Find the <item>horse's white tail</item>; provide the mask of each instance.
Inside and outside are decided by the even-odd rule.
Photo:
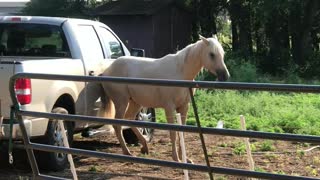
[[[101,98],[100,96],[101,101],[101,105],[98,112],[97,116],[100,117],[102,117],[114,119],[115,117],[115,109],[114,104],[113,102],[105,92],[101,84],[100,85],[100,90]],[[113,129],[112,125],[105,125],[104,127],[113,131]]]

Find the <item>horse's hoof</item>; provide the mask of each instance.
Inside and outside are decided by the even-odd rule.
[[[142,147],[141,149],[141,153],[144,154],[149,154],[148,148],[146,148]]]
[[[128,156],[132,156],[134,155],[130,152],[125,152],[123,154]]]
[[[187,159],[187,163],[194,164],[194,163],[191,159]]]

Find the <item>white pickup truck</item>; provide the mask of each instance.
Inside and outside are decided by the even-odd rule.
[[[130,55],[130,52],[112,30],[104,24],[96,21],[67,18],[15,16],[4,16],[0,18],[0,118],[4,119],[1,125],[2,131],[0,138],[1,147],[4,148],[9,136],[9,123],[10,107],[12,103],[9,92],[9,80],[12,75],[22,72],[70,75],[76,75],[97,76],[103,72],[113,60],[120,56]],[[93,99],[87,99],[93,95],[98,96],[97,90],[94,84],[83,82],[61,81],[26,79],[18,79],[15,84],[16,94],[22,110],[26,110],[43,112],[66,113],[84,115],[95,116],[97,112],[97,97]],[[31,140],[61,146],[63,145],[57,121],[40,118],[24,117],[24,123]],[[68,162],[65,154],[57,153],[39,153],[37,156],[41,163],[41,167],[52,170],[60,170],[64,168]],[[101,127],[101,124],[73,122],[65,122],[68,133],[69,142],[73,140],[73,134],[78,132],[85,131],[91,128]],[[18,123],[13,124],[13,135],[14,140],[21,140],[21,132]],[[149,118],[146,120],[155,121],[154,109],[148,109],[139,114]],[[152,137],[152,130],[148,129],[143,129],[146,136]],[[129,136],[125,139],[132,141]],[[135,53],[143,53],[140,51],[135,51]],[[126,132],[131,135],[130,131]]]

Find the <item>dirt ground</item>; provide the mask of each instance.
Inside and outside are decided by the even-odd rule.
[[[255,164],[255,169],[264,172],[270,172],[291,175],[307,176],[316,178],[320,178],[320,148],[309,149],[317,145],[307,145],[299,143],[280,141],[272,141],[273,147],[271,151],[261,151],[264,140],[251,139],[250,142],[256,145],[256,151],[253,152],[253,157]],[[143,179],[183,179],[183,171],[178,169],[116,161],[89,157],[75,156],[74,159],[79,179],[92,179],[96,180],[109,179],[115,180],[128,179],[138,180]],[[239,143],[243,142],[243,138],[226,137],[220,136],[206,135],[205,140],[210,160],[211,166],[219,166],[233,168],[248,169],[247,154],[237,155],[235,151]],[[164,160],[171,160],[171,146],[168,131],[156,130],[153,140],[149,144],[149,155],[142,155],[140,152],[140,146],[133,146],[129,147],[133,154],[139,157],[145,157]],[[92,138],[83,138],[80,136],[75,136],[74,147],[78,148],[94,150],[104,152],[121,154],[121,149],[115,135],[104,136]],[[193,160],[195,164],[201,164],[205,165],[205,161],[201,144],[199,134],[185,133],[186,148],[188,157]],[[22,170],[14,167],[0,170],[0,179],[30,179],[32,175],[29,170]],[[189,171],[190,179],[209,179],[208,173],[203,172]],[[62,172],[42,172],[40,173],[63,177],[72,178],[70,171],[69,169]],[[215,179],[246,179],[243,177],[238,177],[219,174],[214,174]]]

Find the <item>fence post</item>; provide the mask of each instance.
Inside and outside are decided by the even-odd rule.
[[[249,166],[249,170],[254,171],[255,167],[254,169],[254,162],[252,156],[251,148],[250,145],[249,138],[244,138],[245,146],[246,144],[246,149],[248,160]],[[245,117],[242,115],[240,115],[241,129],[245,131],[246,129]]]

